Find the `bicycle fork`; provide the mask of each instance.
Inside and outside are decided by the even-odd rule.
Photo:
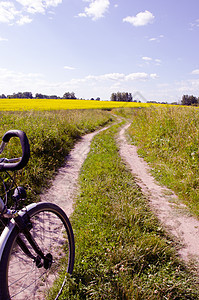
[[[14,219],[20,231],[25,237],[37,255],[36,256],[31,253],[26,244],[20,236],[17,237],[17,243],[22,250],[28,257],[34,261],[38,269],[39,268],[43,267],[47,270],[51,267],[53,258],[51,254],[49,253],[45,255],[31,234],[30,231],[32,228],[32,224],[28,215],[29,214],[25,214],[22,219],[21,215],[17,215]]]

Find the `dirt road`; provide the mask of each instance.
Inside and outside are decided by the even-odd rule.
[[[138,185],[142,188],[143,193],[148,197],[150,205],[152,209],[158,217],[160,221],[170,234],[177,238],[181,245],[178,250],[181,257],[186,261],[193,257],[199,263],[199,221],[189,215],[185,205],[181,203],[175,194],[165,187],[159,185],[154,179],[150,173],[150,170],[146,162],[138,156],[136,147],[128,144],[125,136],[125,132],[129,125],[124,126],[126,127],[121,128],[118,140],[119,140],[120,154],[125,162],[129,165],[132,173],[136,176]],[[80,169],[89,151],[91,140],[99,131],[84,136],[71,152],[68,158],[66,166],[60,169],[59,173],[56,177],[50,190],[40,198],[43,201],[48,201],[56,203],[62,207],[66,212],[69,217],[73,210],[73,199],[77,186],[77,181]]]
[[[181,203],[177,197],[172,191],[165,187],[161,186],[155,181],[153,177],[150,173],[150,169],[146,162],[141,158],[137,154],[137,147],[128,144],[125,136],[125,132],[129,125],[127,125],[122,128],[119,135],[120,147],[120,154],[130,167],[132,173],[136,176],[138,185],[140,186],[144,194],[148,197],[150,205],[152,209],[158,217],[160,221],[166,230],[175,237],[179,240],[181,246],[178,251],[181,257],[186,261],[190,259],[196,260],[199,266],[199,221],[195,218],[190,216],[189,212],[185,205]]]
[[[100,132],[107,129],[107,127],[102,129],[84,136],[81,139],[75,146],[73,150],[72,150],[67,158],[67,163],[63,167],[59,169],[59,171],[57,175],[53,181],[50,189],[41,195],[41,201],[52,202],[58,205],[66,212],[67,216],[70,216],[73,211],[73,203],[75,192],[76,194],[78,177],[81,167],[89,152],[91,142],[94,136]]]

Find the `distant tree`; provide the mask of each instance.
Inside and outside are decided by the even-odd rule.
[[[59,99],[59,97],[55,95],[52,95],[48,97],[51,99]]]
[[[100,101],[100,97],[97,97],[96,100],[99,101]]]
[[[192,96],[187,95],[183,95],[181,102],[182,105],[186,105],[188,106],[193,105],[197,105],[198,103],[198,98],[192,95]]]
[[[73,92],[71,92],[70,96],[71,94],[71,98],[69,99],[76,99],[75,93]]]
[[[74,92],[69,93],[71,92],[67,92],[63,95],[63,99],[76,99],[75,94]]]
[[[122,101],[122,93],[121,92],[117,92],[116,95],[116,101]]]
[[[10,98],[27,99],[32,99],[33,97],[31,92],[25,92],[21,93],[23,92],[19,92],[17,93],[12,93],[14,94],[7,96]]]
[[[117,101],[116,98],[117,100],[116,93],[112,93],[111,96],[110,100],[113,101]]]
[[[133,100],[132,94],[127,92],[119,92],[115,93],[112,93],[110,99],[112,101],[119,101],[128,102],[132,102]]]
[[[130,92],[128,95],[128,102],[132,102],[133,100],[132,94]]]
[[[40,93],[36,93],[35,96],[36,99],[42,99],[43,97],[44,96]]]
[[[1,95],[0,96],[1,99],[5,99],[7,97],[3,94]]]
[[[22,95],[23,98],[32,99],[33,97],[32,93],[30,92],[23,92]]]
[[[147,103],[157,104],[158,102],[154,100],[150,101],[147,101]]]

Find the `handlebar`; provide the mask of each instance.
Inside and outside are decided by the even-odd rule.
[[[13,170],[18,170],[23,168],[27,164],[30,157],[30,148],[28,139],[26,135],[23,131],[19,130],[9,130],[9,131],[5,133],[2,139],[2,142],[0,146],[0,153],[2,153],[6,145],[10,140],[13,137],[18,137],[20,140],[21,145],[22,149],[22,157],[11,159],[1,159],[0,162],[0,171]]]

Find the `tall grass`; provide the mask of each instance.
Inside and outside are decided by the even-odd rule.
[[[177,193],[186,203],[194,213],[199,217],[199,111],[197,108],[183,107],[166,107],[162,108],[153,108],[143,109],[135,111],[131,111],[132,124],[129,130],[132,141],[138,145],[140,154],[144,156],[151,164],[154,173],[157,178]]]
[[[27,189],[30,201],[35,200],[44,186],[46,186],[50,179],[56,171],[65,161],[67,155],[77,140],[85,133],[90,132],[112,120],[112,116],[107,111],[97,110],[71,110],[73,111],[67,110],[63,111],[50,111],[36,112],[32,111],[22,112],[6,112],[0,113],[0,137],[8,130],[13,129],[19,129],[25,131],[29,139],[31,152],[31,158],[27,166],[22,170],[16,173],[15,177],[18,184],[25,186]],[[1,156],[9,158],[20,156],[20,143],[12,138]]]
[[[193,278],[176,257],[171,241],[166,237],[159,223],[150,210],[147,203],[131,174],[122,162],[114,138],[116,127],[100,134],[93,140],[90,152],[82,168],[80,178],[81,190],[76,202],[75,212],[72,219],[76,242],[76,257],[75,268],[71,278],[66,285],[60,299],[162,299],[199,299],[199,294]],[[54,299],[52,293],[49,299]]]

